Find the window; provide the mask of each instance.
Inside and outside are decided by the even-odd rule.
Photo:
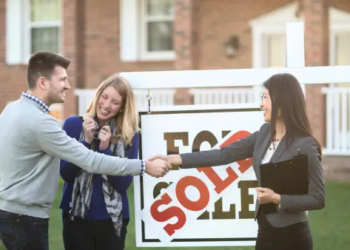
[[[343,33],[339,33],[335,35],[335,64],[338,65],[350,65],[350,32],[345,32]]]
[[[276,68],[285,67],[286,65],[286,46],[285,35],[283,34],[272,34],[266,36],[266,43],[267,47],[266,49],[267,53],[266,60],[266,67]]]
[[[141,19],[140,17],[141,25],[140,29],[141,33],[141,58],[148,59],[159,59],[172,58],[174,57],[173,46],[173,33],[174,17],[173,0],[141,0]]]
[[[6,5],[6,61],[8,65],[26,64],[30,56],[34,53],[40,50],[44,50],[60,54],[61,52],[61,22],[62,0],[7,0]]]
[[[348,27],[348,30],[341,30],[332,32],[330,36],[331,41],[330,52],[330,64],[332,65],[341,66],[350,65],[350,30]],[[346,87],[350,87],[350,83],[335,83],[337,84],[332,83],[331,86]]]
[[[28,32],[29,37],[26,42],[29,46],[29,53],[30,55],[40,50],[44,50],[56,53],[60,53],[60,46],[61,38],[60,40],[61,12],[61,0],[29,0],[28,13],[29,11]]]
[[[332,35],[333,43],[333,47],[334,51],[332,60],[334,65],[341,66],[345,66],[350,65],[350,31],[344,31],[340,32],[335,32]],[[339,111],[339,122],[335,124],[338,126],[338,130],[341,130],[342,126],[345,126],[345,129],[348,130],[350,129],[350,119],[348,119],[350,111],[350,100],[349,96],[350,96],[348,92],[344,91],[343,93],[339,93],[337,97],[333,101],[333,105],[335,105],[335,109]],[[332,83],[331,86],[335,87],[350,88],[350,83]],[[335,102],[338,97],[338,103]]]

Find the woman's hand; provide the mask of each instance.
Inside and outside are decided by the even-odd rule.
[[[160,159],[166,161],[172,165],[173,166],[177,166],[182,165],[182,157],[181,159],[180,155],[175,155],[176,154],[172,155],[156,155],[150,158],[149,161],[155,160],[156,159]]]
[[[93,141],[94,137],[95,125],[94,121],[91,117],[85,116],[87,117],[84,117],[83,127],[85,138],[85,142],[89,144]]]
[[[102,151],[106,149],[110,146],[111,136],[111,130],[109,126],[107,125],[103,127],[102,127],[99,133],[99,137],[100,143],[99,147],[100,151]]]
[[[271,189],[258,187],[259,188],[256,188],[257,193],[258,201],[260,204],[267,204],[269,203],[280,204],[280,202],[281,198],[279,194],[277,194],[272,190]]]

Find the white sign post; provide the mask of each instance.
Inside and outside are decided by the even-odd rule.
[[[256,222],[250,218],[239,217],[243,205],[240,181],[254,181],[251,168],[243,172],[240,164],[213,168],[209,168],[213,176],[218,176],[223,180],[237,173],[238,178],[232,181],[219,192],[217,187],[207,173],[197,169],[173,171],[167,176],[157,179],[147,176],[134,178],[136,240],[137,246],[142,247],[155,246],[159,247],[190,246],[236,246],[253,245],[257,227]],[[157,153],[166,154],[169,148],[177,150],[181,153],[190,152],[195,148],[195,137],[204,130],[208,132],[205,136],[207,142],[200,146],[199,150],[219,147],[231,140],[235,141],[238,133],[248,134],[256,131],[263,122],[260,113],[257,114],[258,103],[236,105],[198,105],[150,107],[151,115],[146,113],[141,116],[142,136],[142,144],[141,158],[146,159]],[[289,73],[294,75],[302,84],[304,90],[304,84],[321,84],[350,82],[350,66],[314,67],[305,67],[304,52],[304,32],[303,23],[287,23],[287,68],[273,68],[218,70],[199,70],[155,72],[133,72],[121,73],[131,84],[134,89],[181,88],[210,87],[245,86],[259,86],[272,75],[279,73]],[[220,220],[214,219],[212,211],[219,209],[226,212],[230,211],[230,204],[236,204],[235,218],[227,218]],[[203,219],[199,218],[205,211],[209,211],[210,216]],[[219,199],[222,199],[221,208],[214,207]],[[254,205],[250,204],[249,211],[254,211]],[[250,190],[245,195],[255,195]],[[201,204],[201,197],[207,197]],[[175,208],[180,208],[184,214]],[[192,183],[192,187],[185,187]],[[212,146],[210,140],[215,142]],[[158,113],[164,111],[163,115]]]

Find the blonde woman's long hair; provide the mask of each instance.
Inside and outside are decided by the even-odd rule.
[[[135,133],[139,131],[139,121],[138,114],[136,106],[136,102],[134,93],[130,84],[126,79],[121,76],[114,74],[109,77],[102,82],[98,87],[94,96],[89,106],[86,111],[87,115],[93,118],[96,118],[97,103],[103,91],[107,88],[111,86],[122,96],[122,102],[121,111],[112,119],[115,119],[117,131],[118,131],[117,135],[114,135],[112,139],[111,139],[114,144],[117,140],[122,139],[126,145],[130,145],[135,134]]]

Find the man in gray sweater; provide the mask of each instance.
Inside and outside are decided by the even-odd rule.
[[[111,175],[141,175],[145,172],[155,177],[164,176],[171,166],[166,162],[161,160],[155,161],[132,160],[100,154],[88,149],[80,143],[68,136],[61,128],[60,124],[49,114],[49,106],[54,103],[64,103],[66,91],[70,89],[66,71],[70,63],[68,59],[52,53],[40,52],[30,58],[27,71],[27,79],[29,91],[23,93],[20,99],[8,105],[0,115],[0,237],[7,249],[48,250],[48,223],[50,209],[58,188],[60,159],[70,162],[91,173]]]

